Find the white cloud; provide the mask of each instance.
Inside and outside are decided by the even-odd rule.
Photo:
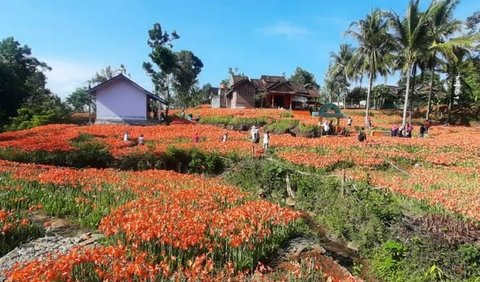
[[[309,31],[305,28],[286,22],[278,22],[270,26],[266,27],[260,29],[261,32],[268,35],[281,36],[285,37],[288,39],[299,39],[303,38],[309,34]]]
[[[77,62],[66,59],[58,59],[38,58],[42,61],[46,62],[52,69],[51,71],[46,71],[45,73],[47,77],[47,87],[54,93],[63,99],[64,99],[73,92],[76,88],[81,87],[86,85],[86,81],[92,77],[101,67],[96,65],[83,62]]]

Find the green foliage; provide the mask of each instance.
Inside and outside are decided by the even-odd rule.
[[[22,46],[13,37],[9,37],[0,41],[0,128],[6,123],[9,117],[16,115],[17,111],[28,98],[46,91],[45,87],[46,81],[45,77],[42,71],[50,69],[46,64],[33,57],[30,48],[26,45]]]
[[[96,228],[103,217],[110,213],[112,209],[134,199],[135,195],[127,190],[117,191],[107,185],[103,185],[100,187],[92,187],[95,189],[81,189],[81,187],[63,186],[57,186],[50,184],[41,184],[37,182],[30,182],[12,179],[8,174],[3,174],[0,180],[0,186],[4,186],[13,185],[19,189],[2,189],[0,193],[0,207],[19,210],[27,210],[30,206],[41,204],[46,212],[52,216],[72,218],[78,221],[83,226],[91,228]]]
[[[254,125],[258,126],[262,126],[268,122],[268,118],[266,117],[253,117],[249,118],[239,117],[233,117],[229,124],[235,128],[240,127],[246,127],[247,129]]]
[[[318,126],[312,125],[306,125],[302,123],[300,124],[299,124],[297,128],[300,133],[313,133],[319,130]]]
[[[201,117],[199,122],[202,124],[207,124],[222,125],[226,125],[230,123],[233,117],[234,116],[204,116],[206,117]]]
[[[271,123],[267,124],[264,129],[269,132],[273,133],[278,134],[288,133],[289,131],[297,126],[299,122],[298,120],[290,119],[278,119],[280,120],[276,120]]]
[[[63,123],[67,122],[70,113],[64,104],[60,100],[60,99],[47,91],[41,93],[37,93],[35,96],[31,96],[17,111],[17,116],[10,118],[10,124],[5,128],[8,130],[21,130],[54,123]]]
[[[384,243],[377,249],[373,258],[372,259],[372,268],[376,275],[380,276],[379,277],[388,281],[402,281],[406,278],[403,272],[403,261],[405,258],[407,250],[405,246],[400,242],[388,240]]]
[[[83,112],[89,109],[90,106],[90,110],[91,109],[95,107],[95,103],[92,99],[91,95],[87,93],[87,89],[83,88],[78,88],[66,98],[66,102],[74,111],[79,112]]]
[[[314,88],[317,89],[320,87],[316,81],[315,76],[311,73],[306,70],[301,68],[302,67],[297,67],[294,74],[288,79],[300,85],[305,86],[305,88],[310,89]]]
[[[173,84],[177,91],[177,95],[176,98],[178,102],[179,106],[187,108],[193,105],[192,103],[195,99],[196,92],[192,91],[192,87],[197,83],[197,78],[203,67],[203,62],[190,51],[182,50],[176,54],[176,67],[173,71],[174,79]]]
[[[226,159],[215,153],[205,153],[195,148],[189,149],[178,149],[174,147],[169,147],[165,153],[158,155],[154,155],[153,153],[133,154],[127,155],[117,160],[115,166],[123,170],[134,170],[157,169],[172,170],[184,173],[205,173],[214,175],[222,173],[226,167]]]
[[[280,113],[280,117],[283,118],[291,118],[293,117],[293,113],[290,111],[284,111]]]

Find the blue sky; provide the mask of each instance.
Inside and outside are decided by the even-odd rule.
[[[82,85],[99,70],[109,65],[118,66],[124,64],[133,79],[149,90],[153,89],[150,79],[142,68],[142,63],[148,60],[147,32],[157,22],[167,31],[176,30],[181,38],[174,42],[174,51],[191,50],[203,61],[204,67],[199,77],[199,85],[210,83],[215,86],[223,79],[228,77],[228,68],[233,67],[251,77],[258,77],[263,74],[291,76],[297,66],[312,72],[321,85],[330,60],[329,54],[336,51],[341,43],[352,41],[344,35],[351,22],[361,19],[374,8],[393,10],[403,16],[408,1],[386,1],[374,0],[352,1],[341,0],[331,1],[309,1],[305,0],[289,1],[271,0],[219,1],[203,0],[173,1],[157,0],[148,1],[120,0],[114,1],[16,0],[0,0],[0,39],[12,36],[19,42],[32,48],[33,55],[51,66],[53,70],[47,73],[49,89],[63,98]],[[479,0],[462,0],[456,11],[456,17],[463,19],[480,9]],[[423,8],[428,5],[430,1],[422,1]],[[393,77],[388,83],[397,83]]]

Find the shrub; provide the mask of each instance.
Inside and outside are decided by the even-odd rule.
[[[273,122],[265,126],[265,130],[272,133],[279,134],[287,133],[298,125],[299,121],[298,120],[290,119],[281,119]]]
[[[280,113],[280,117],[285,118],[291,118],[293,117],[293,113],[289,111],[285,111]]]
[[[226,125],[230,123],[233,118],[232,116],[209,116],[205,117],[201,117],[199,122],[202,124],[207,124],[222,125]]]

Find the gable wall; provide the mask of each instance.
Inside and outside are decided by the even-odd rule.
[[[232,98],[231,107],[234,108],[254,108],[255,106],[255,95],[256,91],[252,84],[246,83],[242,83],[244,84],[239,85],[234,92]]]
[[[125,121],[132,120],[130,121],[146,120],[147,102],[147,95],[141,90],[124,80],[117,80],[97,90],[96,95],[97,121]]]

